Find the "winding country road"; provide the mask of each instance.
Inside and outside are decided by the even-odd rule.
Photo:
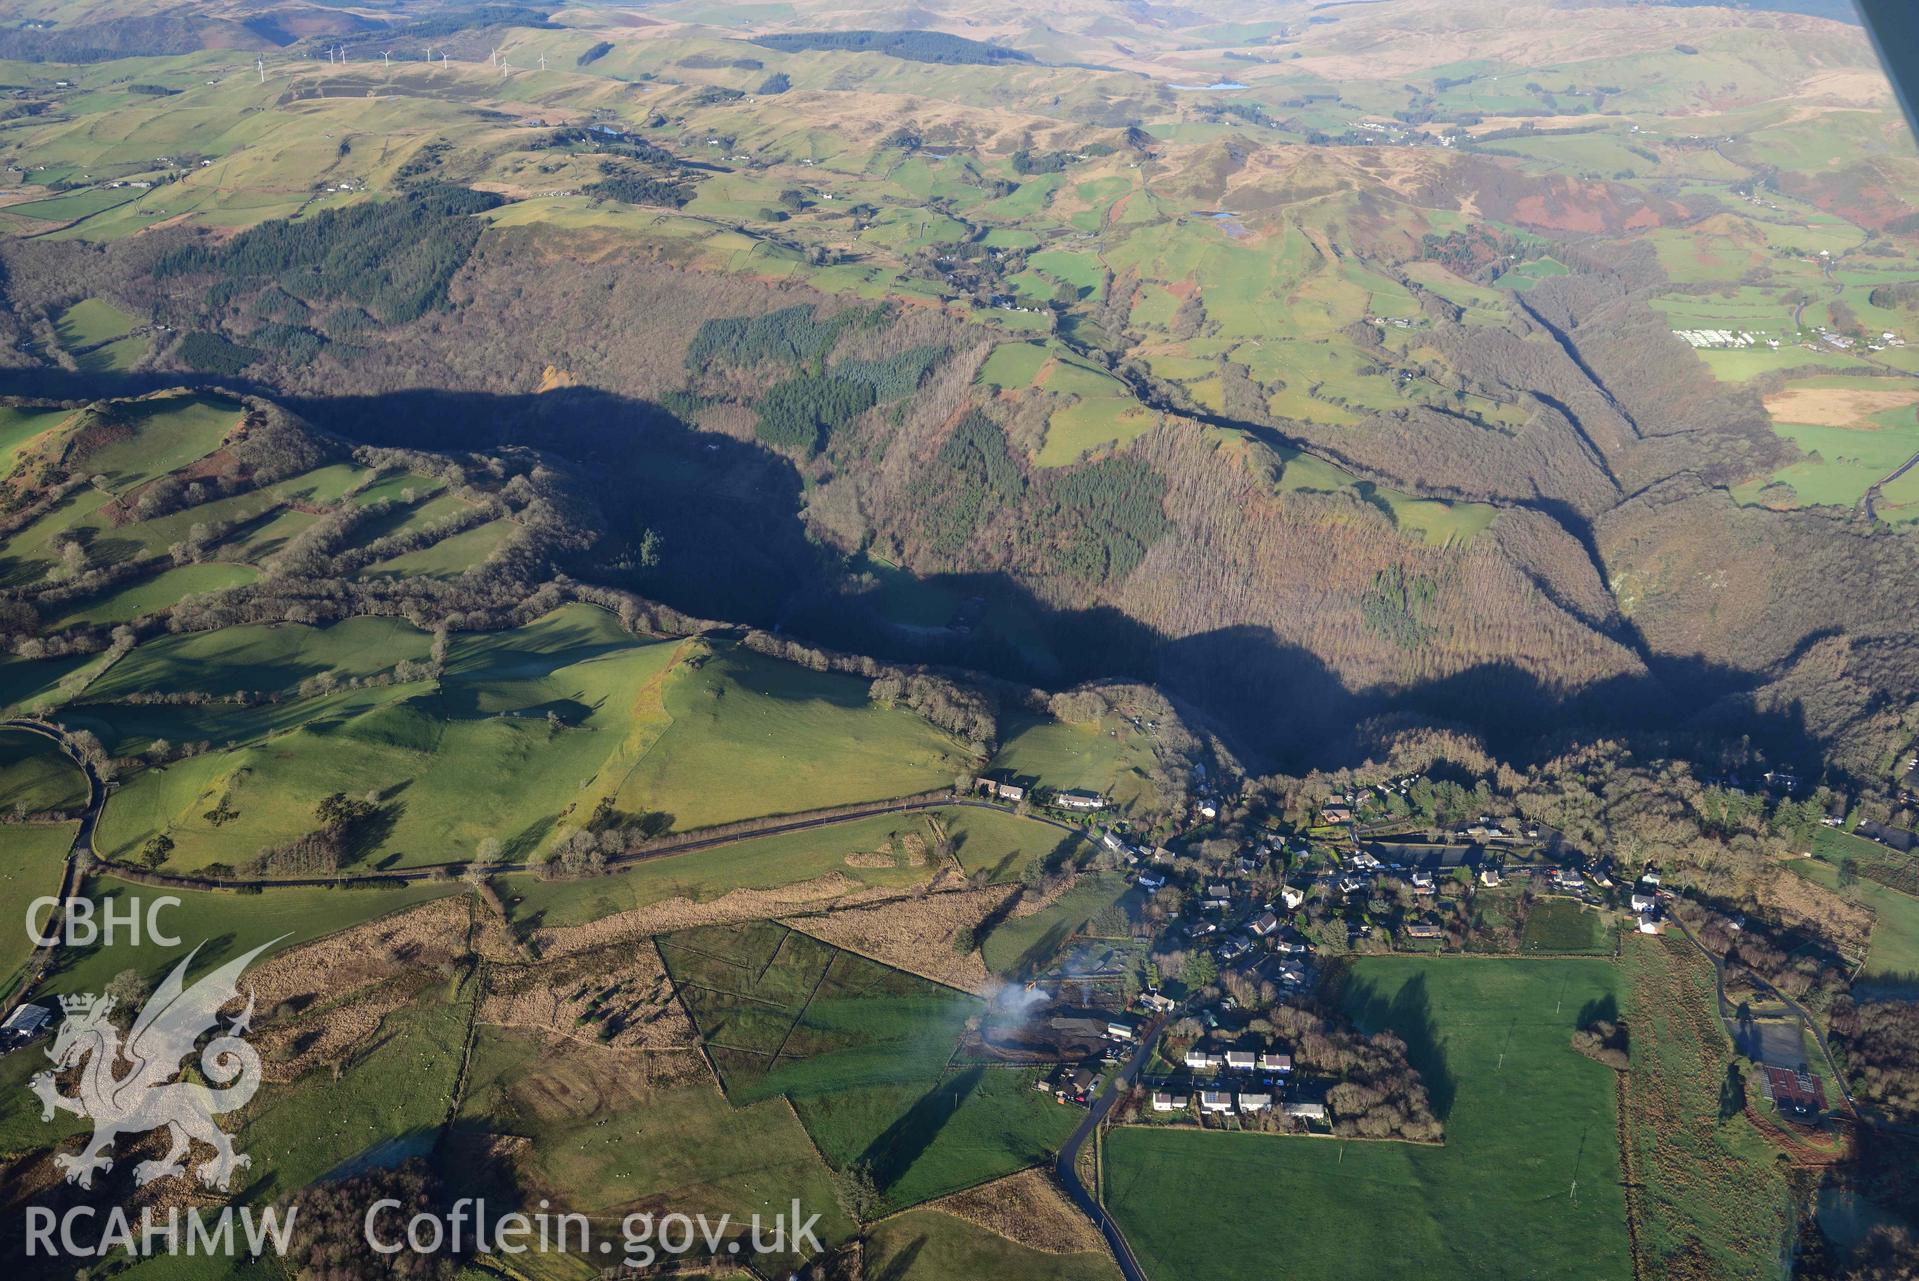
[[[1123,1092],[1131,1086],[1150,1053],[1162,1023],[1162,1018],[1139,1031],[1139,1042],[1132,1055],[1089,1109],[1088,1114],[1060,1151],[1056,1164],[1057,1177],[1073,1201],[1101,1230],[1126,1281],[1147,1281],[1146,1276],[1130,1246],[1103,1206],[1088,1190],[1079,1176],[1077,1166],[1078,1154],[1086,1141],[1100,1125]]]
[[[0,719],[0,730],[31,734],[54,742],[86,778],[89,791],[87,806],[66,857],[56,897],[64,903],[76,892],[80,865],[92,853],[94,835],[108,795],[108,789],[73,738],[57,725],[27,718]],[[37,945],[21,982],[0,1006],[0,1018],[10,1013],[23,997],[39,984],[59,945],[55,943]],[[42,926],[42,937],[58,937],[55,929],[60,917],[56,914]]]

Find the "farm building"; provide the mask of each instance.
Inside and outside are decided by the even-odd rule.
[[[0,1023],[0,1047],[8,1048],[31,1041],[45,1030],[52,1017],[50,1010],[44,1006],[30,1003],[19,1006],[9,1014],[4,1023]]]
[[[1766,1065],[1763,1068],[1763,1089],[1781,1113],[1800,1118],[1810,1117],[1824,1111],[1826,1105],[1821,1078],[1813,1073]]]

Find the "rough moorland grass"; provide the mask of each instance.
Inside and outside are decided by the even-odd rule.
[[[888,815],[778,835],[747,838],[716,848],[650,859],[614,875],[573,881],[546,881],[530,876],[507,877],[509,909],[517,925],[570,926],[677,897],[700,901],[717,898],[735,889],[770,889],[835,874],[866,884],[906,887],[926,880],[930,867],[867,867],[848,864],[848,856],[873,852],[907,833],[924,833],[924,822],[913,814]]]
[[[24,926],[28,904],[36,898],[54,893],[59,885],[62,865],[76,833],[77,823],[0,826],[0,909],[8,926],[0,937],[0,998],[11,994],[21,978],[21,972],[33,949]]]
[[[1289,1276],[1354,1278],[1623,1278],[1631,1275],[1611,1072],[1570,1049],[1570,1034],[1586,1017],[1615,1007],[1618,969],[1604,961],[1389,957],[1358,961],[1347,994],[1348,1007],[1366,1028],[1390,1027],[1406,1040],[1446,1123],[1446,1143],[1441,1147],[1122,1127],[1105,1144],[1108,1202],[1154,1281],[1261,1279],[1272,1276],[1280,1250]],[[1197,1195],[1199,1189],[1257,1189],[1256,1196]]]
[[[1032,1249],[968,1221],[930,1207],[891,1217],[870,1230],[864,1255],[871,1273],[895,1281],[977,1281],[981,1278],[1005,1278],[1020,1281],[1117,1281],[1121,1274],[1109,1255],[1093,1252],[1055,1254]]]
[[[471,992],[454,997],[436,989],[427,1001],[388,1015],[370,1049],[345,1064],[337,1075],[319,1069],[286,1086],[266,1085],[245,1110],[235,1145],[253,1159],[246,1173],[248,1200],[279,1200],[330,1172],[347,1172],[430,1152],[453,1097],[471,1009]]]
[[[971,765],[961,745],[907,709],[882,707],[868,700],[866,682],[854,677],[816,672],[735,647],[693,653],[667,677],[660,695],[669,723],[618,790],[619,808],[632,812],[662,811],[673,816],[675,827],[686,829],[770,814],[790,813],[906,795],[945,786]]]
[[[844,1238],[852,1228],[837,1209],[828,1170],[786,1102],[774,1100],[742,1108],[732,1106],[710,1080],[649,1087],[643,1071],[620,1051],[574,1042],[555,1052],[538,1037],[505,1028],[481,1027],[477,1036],[460,1114],[495,1131],[530,1139],[525,1173],[540,1190],[568,1208],[591,1214],[615,1214],[696,1188],[707,1215],[743,1218],[798,1197],[809,1213],[822,1212],[821,1236],[829,1241]],[[608,1093],[607,1080],[621,1083],[618,1093]]]
[[[1726,1116],[1723,1093],[1735,1052],[1715,1012],[1713,972],[1709,963],[1683,937],[1628,936],[1622,957],[1633,1066],[1627,1082],[1627,1141],[1631,1145],[1641,1249],[1653,1276],[1681,1267],[1688,1276],[1733,1279],[1775,1274],[1781,1244],[1791,1223],[1790,1198],[1775,1152],[1737,1110]]]
[[[62,950],[47,989],[60,993],[98,991],[124,968],[157,978],[196,947],[195,972],[277,938],[274,952],[437,898],[464,891],[459,884],[422,882],[381,888],[278,888],[255,894],[153,887],[106,876],[89,879],[84,893],[96,902],[97,911],[128,911],[134,898],[149,906],[166,895],[179,899],[178,905],[162,909],[157,919],[162,929],[181,940],[180,947],[158,946],[143,933],[138,945],[121,938],[114,945]]]

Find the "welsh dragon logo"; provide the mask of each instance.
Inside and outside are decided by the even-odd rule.
[[[261,1081],[261,1058],[243,1038],[254,1012],[251,990],[244,1010],[199,1053],[199,1069],[208,1084],[176,1078],[202,1036],[217,1025],[221,1008],[238,999],[238,977],[269,942],[231,961],[187,988],[183,980],[198,947],[176,966],[141,1009],[124,1041],[110,1017],[116,1001],[88,994],[61,998],[64,1016],[48,1055],[57,1068],[35,1075],[28,1085],[43,1103],[43,1121],[60,1109],[95,1122],[92,1138],[79,1153],[55,1156],[68,1181],[90,1188],[94,1170],[110,1171],[116,1137],[167,1128],[171,1145],[162,1159],[141,1162],[134,1171],[137,1186],[187,1173],[186,1158],[195,1139],[213,1149],[214,1155],[194,1169],[199,1181],[208,1188],[225,1190],[235,1170],[250,1165],[250,1158],[237,1152],[214,1118],[245,1105]],[[81,1067],[77,1096],[65,1096],[56,1089],[56,1072]]]

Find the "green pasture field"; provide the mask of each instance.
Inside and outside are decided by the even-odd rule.
[[[175,394],[129,403],[121,411],[134,430],[129,438],[113,441],[78,458],[75,465],[90,475],[106,475],[108,489],[119,495],[144,482],[179,469],[211,453],[236,424],[242,410],[238,402],[222,397],[199,394]]]
[[[681,998],[696,1023],[730,1100],[739,1106],[786,1095],[829,1164],[838,1169],[865,1163],[890,1206],[902,1208],[1044,1160],[1077,1121],[1032,1088],[1034,1074],[1006,1069],[947,1070],[954,1047],[981,1005],[977,998],[840,950],[774,922],[682,930],[656,940]]]
[[[302,473],[272,486],[270,492],[288,501],[320,505],[336,502],[367,477],[367,469],[351,463],[333,463]],[[377,483],[368,489],[380,488]]]
[[[1850,861],[1860,877],[1874,880],[1909,893],[1919,892],[1919,869],[1911,858],[1879,843],[1840,828],[1821,827],[1814,835],[1812,851],[1815,858],[1838,869]]]
[[[0,406],[0,477],[9,474],[23,451],[33,442],[66,420],[73,411],[65,409],[43,409]]]
[[[441,493],[447,486],[442,477],[425,476],[402,471],[385,474],[353,495],[353,501],[362,506],[381,501],[407,502],[406,491],[413,491],[413,504],[423,504]],[[353,468],[348,472],[356,480],[366,474],[361,469]]]
[[[1014,342],[997,345],[982,366],[977,378],[978,383],[995,385],[1007,389],[1021,389],[1030,387],[1052,356],[1041,344],[1026,342]]]
[[[1630,1029],[1632,1066],[1626,1092],[1627,1141],[1633,1149],[1633,1176],[1641,1184],[1639,1228],[1642,1253],[1659,1275],[1676,1266],[1703,1277],[1752,1277],[1772,1271],[1793,1216],[1783,1167],[1774,1148],[1740,1115],[1723,1116],[1723,1090],[1736,1055],[1716,1012],[1712,966],[1683,936],[1627,936],[1622,953],[1624,1012]]]
[[[62,698],[61,682],[68,679],[80,680],[108,664],[109,654],[94,655],[72,655],[50,660],[31,660],[20,658],[0,658],[0,709],[11,711],[37,711],[45,709]]]
[[[1503,273],[1493,284],[1494,290],[1528,290],[1543,280],[1551,280],[1552,276],[1567,276],[1568,267],[1556,259],[1545,257],[1545,259],[1534,259],[1529,263],[1523,263]]]
[[[726,647],[676,666],[663,682],[659,699],[667,723],[618,787],[618,807],[629,812],[662,811],[672,815],[677,828],[688,829],[770,814],[791,813],[900,796],[945,786],[972,767],[961,745],[910,711],[871,703],[864,680],[781,663],[739,647]]]
[[[1120,809],[1129,809],[1142,799],[1152,799],[1149,776],[1157,761],[1150,735],[1117,713],[1110,713],[1094,723],[1072,724],[1030,715],[1010,715],[1002,727],[1002,744],[988,767],[993,772],[1060,790],[1089,790],[1111,797]]]
[[[1839,867],[1821,858],[1795,860],[1789,865],[1797,874],[1872,909],[1875,915],[1867,955],[1852,985],[1857,994],[1907,997],[1919,994],[1919,898],[1861,875],[1842,887]]]
[[[417,496],[414,502],[406,502],[397,488],[368,499],[367,494],[374,490],[387,490],[383,482],[353,497],[359,503],[388,500],[395,504],[393,509],[366,519],[353,532],[353,546],[364,546],[384,537],[423,530],[463,516],[472,509],[465,501],[448,494]]]
[[[1108,1202],[1149,1274],[1160,1281],[1258,1279],[1272,1276],[1275,1243],[1283,1239],[1287,1270],[1301,1276],[1479,1278],[1548,1276],[1614,1281],[1631,1273],[1611,1071],[1572,1050],[1569,1035],[1592,1011],[1611,1010],[1619,997],[1618,969],[1603,961],[1380,957],[1357,961],[1346,997],[1347,1008],[1365,1028],[1390,1028],[1406,1040],[1447,1129],[1443,1147],[1120,1126],[1104,1144]],[[1257,1198],[1194,1196],[1195,1188],[1258,1188]],[[1355,1221],[1392,1225],[1390,1231],[1352,1232]]]
[[[386,672],[402,660],[427,661],[432,637],[399,619],[360,617],[318,627],[294,623],[243,625],[213,631],[160,636],[141,644],[87,689],[88,701],[107,702],[139,693],[196,691],[216,695],[248,691],[291,691],[306,679],[329,673],[343,680]]]
[[[1553,954],[1611,954],[1611,933],[1600,913],[1570,899],[1543,898],[1536,902],[1528,918],[1521,940],[1521,950],[1530,953]]]
[[[1745,382],[1764,374],[1807,368],[1816,368],[1842,372],[1863,369],[1863,363],[1855,357],[1839,351],[1822,349],[1811,350],[1798,346],[1784,346],[1777,351],[1762,347],[1720,350],[1699,350],[1694,353],[1720,381]]]
[[[1021,1245],[981,1226],[932,1208],[923,1208],[889,1218],[869,1229],[864,1256],[876,1275],[895,1281],[977,1281],[981,1278],[997,1278],[1006,1281],[1116,1281],[1121,1275],[1110,1256],[1101,1252],[1056,1254]]]
[[[0,212],[10,218],[23,218],[45,223],[70,223],[125,204],[146,193],[134,188],[93,188],[79,191],[66,192],[40,200],[7,206]]]
[[[378,562],[362,571],[361,578],[456,578],[480,564],[507,542],[518,527],[512,520],[499,518],[450,536],[420,550],[409,552]]]
[[[677,644],[633,642],[601,611],[574,605],[514,632],[460,638],[441,682],[351,690],[319,703],[292,727],[250,736],[227,749],[137,773],[109,806],[100,837],[102,848],[124,857],[155,831],[167,830],[177,842],[173,865],[192,869],[217,860],[239,866],[255,853],[311,831],[318,801],[335,792],[377,796],[381,808],[360,861],[374,865],[431,863],[467,858],[488,836],[501,839],[510,857],[530,856],[553,833],[569,806],[595,803],[583,787],[619,776],[657,727],[645,702],[649,684],[673,658]],[[211,818],[222,799],[239,817],[222,822]]]
[[[214,593],[252,582],[259,577],[259,571],[250,566],[215,562],[172,567],[103,595],[80,603],[54,620],[54,627],[65,627],[83,623],[100,624],[130,621],[171,608],[190,595]]]
[[[1033,460],[1041,467],[1068,466],[1092,451],[1123,445],[1152,429],[1158,423],[1158,415],[1127,398],[1103,396],[1084,399],[1054,412],[1049,419],[1043,445]]]
[[[570,1210],[611,1216],[696,1189],[712,1217],[726,1212],[740,1219],[798,1196],[809,1212],[822,1212],[821,1238],[839,1241],[852,1230],[836,1206],[828,1171],[790,1107],[779,1099],[736,1108],[711,1081],[636,1088],[607,1097],[599,1081],[644,1079],[630,1053],[575,1040],[556,1052],[539,1035],[484,1025],[477,1032],[460,1115],[497,1133],[520,1135],[531,1141],[525,1171],[534,1186]]]
[[[1026,869],[1036,863],[1048,865],[1075,855],[1085,848],[1085,837],[1045,823],[996,809],[966,807],[938,811],[938,824],[951,842],[954,858],[969,876],[984,871],[993,882],[1006,882],[1020,879]]]
[[[8,824],[0,827],[0,910],[10,925],[0,943],[0,998],[11,996],[33,951],[25,926],[28,905],[35,899],[57,893],[63,865],[78,829],[77,822],[50,824]]]
[[[1870,415],[1877,429],[1782,423],[1773,423],[1775,433],[1798,447],[1808,457],[1775,470],[1770,480],[1791,485],[1801,504],[1848,507],[1857,505],[1869,489],[1919,451],[1919,422],[1910,406]],[[1753,501],[1760,487],[1749,483],[1734,492],[1745,501]]]
[[[339,1074],[316,1070],[287,1085],[267,1084],[244,1110],[235,1143],[254,1163],[245,1171],[248,1200],[282,1200],[320,1177],[431,1153],[456,1088],[474,997],[435,993],[433,999],[386,1016],[379,1036],[365,1054],[346,1063]]]
[[[58,809],[76,811],[85,807],[88,797],[87,784],[79,768],[50,740],[36,734],[0,729],[0,812],[32,813]]]
[[[64,309],[55,320],[55,330],[62,343],[71,350],[91,346],[124,336],[139,324],[138,318],[100,298],[86,298]]]
[[[1028,916],[1007,918],[981,941],[982,957],[990,970],[1001,975],[1022,974],[1048,961],[1070,937],[1101,914],[1124,902],[1131,891],[1122,877],[1108,874],[1086,875],[1050,905]]]

